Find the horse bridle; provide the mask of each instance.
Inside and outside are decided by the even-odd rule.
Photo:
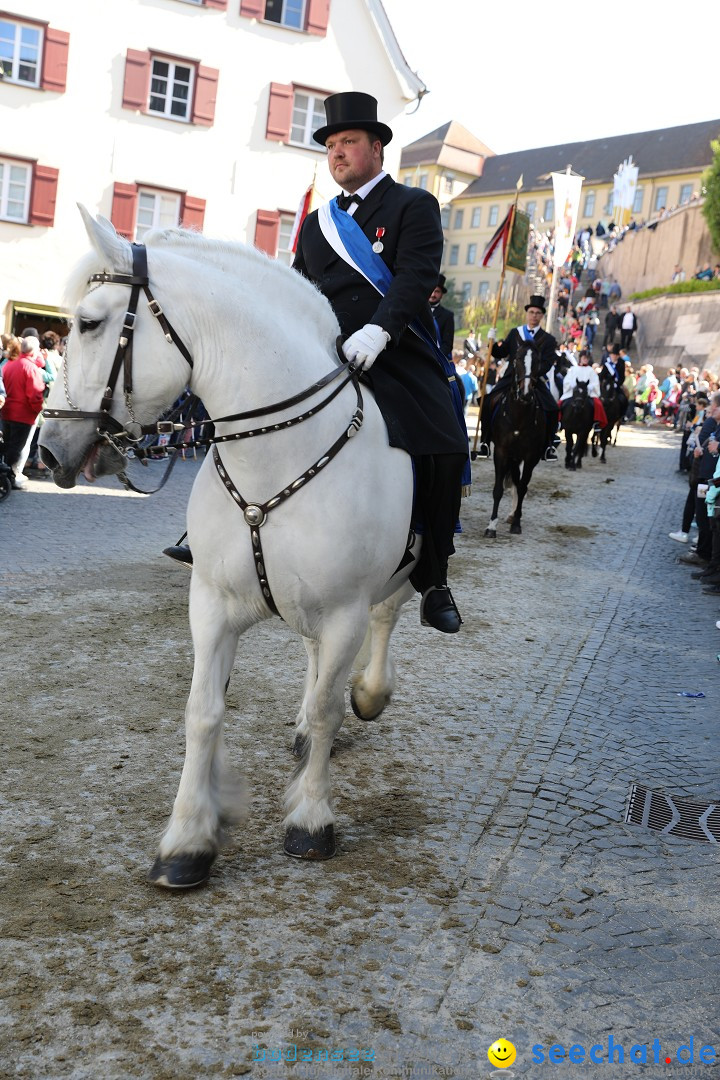
[[[198,422],[176,423],[171,420],[160,420],[151,425],[142,425],[135,419],[132,404],[132,358],[133,340],[140,290],[144,292],[151,312],[158,321],[168,342],[174,343],[192,370],[194,366],[192,356],[152,295],[149,285],[147,251],[144,245],[132,244],[133,269],[131,275],[99,273],[90,276],[88,282],[118,284],[130,287],[131,292],[108,382],[98,412],[85,411],[74,405],[69,392],[67,350],[63,366],[64,391],[70,410],[47,409],[42,412],[47,419],[97,421],[97,435],[123,456],[128,456],[120,441],[124,439],[136,445],[147,435],[172,434],[195,427]],[[346,364],[341,349],[342,338],[337,338],[336,347],[342,364],[301,392],[275,404],[203,422],[210,424],[256,419],[275,413],[307,399],[341,375],[345,376],[325,399],[298,415],[278,423],[262,425],[252,430],[216,436],[203,441],[207,444],[249,438],[294,426],[314,415],[332,401],[348,383],[352,381],[356,394],[356,407],[349,424],[332,446],[309,468],[264,504],[250,504],[244,499],[223,466],[217,446],[213,446],[213,460],[222,483],[240,509],[250,530],[255,567],[263,597],[273,613],[279,615],[267,580],[259,529],[265,522],[270,511],[290,497],[325,467],[363,425],[363,400],[357,373],[352,366]],[[131,421],[123,425],[110,411],[121,368],[123,372],[123,394]],[[159,487],[165,483],[179,452],[179,446]],[[125,477],[123,482],[136,491],[140,491]]]

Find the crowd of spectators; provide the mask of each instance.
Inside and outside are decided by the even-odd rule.
[[[0,362],[0,451],[5,465],[12,470],[11,482],[14,489],[23,490],[27,488],[26,472],[45,472],[45,467],[39,459],[38,446],[39,429],[42,423],[42,409],[52,383],[57,376],[63,353],[63,342],[57,333],[50,331],[41,334],[33,327],[27,327],[19,337],[3,334]]]

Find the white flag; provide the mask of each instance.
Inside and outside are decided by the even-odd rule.
[[[578,214],[583,176],[572,174],[569,167],[565,173],[552,173],[554,197],[555,223],[553,260],[556,267],[563,266],[572,248]]]

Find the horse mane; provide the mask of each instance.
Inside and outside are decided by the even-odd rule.
[[[237,279],[237,289],[245,288],[252,282],[253,293],[275,308],[278,302],[278,296],[282,295],[284,319],[294,314],[311,320],[319,335],[333,337],[338,333],[337,321],[328,301],[310,281],[286,265],[249,245],[235,241],[209,238],[192,229],[174,227],[152,230],[143,238],[147,248],[151,284],[153,279],[152,252],[164,250],[183,258],[202,261]],[[65,303],[73,311],[88,292],[88,280],[92,274],[104,271],[130,272],[130,252],[127,248],[127,265],[108,267],[107,259],[93,248],[78,261],[69,274],[65,289]]]

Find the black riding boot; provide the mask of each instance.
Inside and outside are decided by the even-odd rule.
[[[163,554],[189,567],[193,566],[193,560],[190,547],[181,543],[187,536],[186,532],[179,540],[177,545],[171,546],[163,550]]]
[[[418,501],[423,517],[423,540],[420,558],[410,577],[411,583],[421,595],[421,624],[432,627],[444,633],[455,633],[459,631],[462,621],[447,583],[448,557],[455,552],[453,540],[460,507],[463,468],[466,458],[461,454],[443,454],[420,459],[418,463]]]

